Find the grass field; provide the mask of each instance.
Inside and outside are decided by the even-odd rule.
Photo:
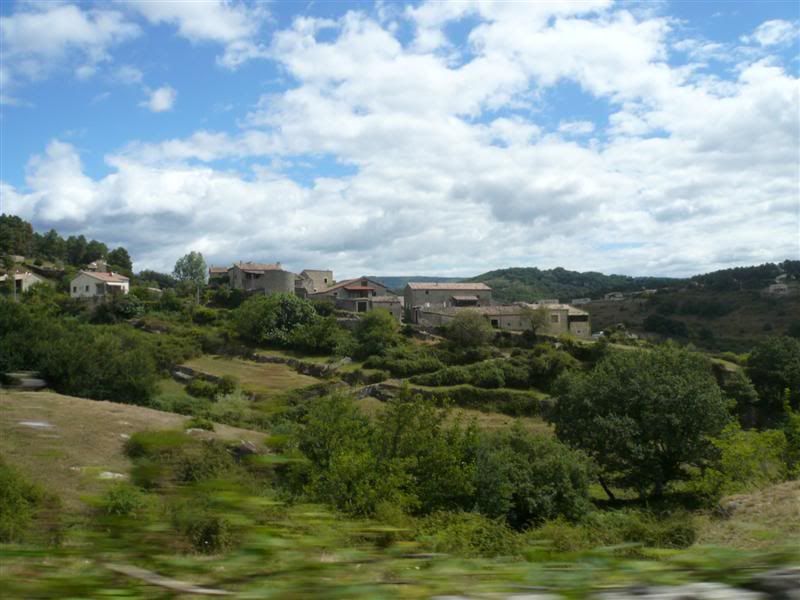
[[[79,509],[82,505],[81,496],[100,492],[114,476],[109,474],[127,474],[130,464],[122,452],[127,437],[140,430],[182,428],[187,417],[136,406],[73,397],[47,392],[11,392],[3,390],[0,394],[0,454],[12,465],[18,468],[33,481],[60,495],[66,509]],[[225,439],[242,439],[258,443],[264,438],[260,433],[217,424],[213,436]]]
[[[483,412],[478,410],[455,408],[450,411],[450,420],[455,420],[460,418],[462,423],[466,424],[475,419],[477,426],[481,429],[488,431],[495,431],[511,427],[518,421],[523,428],[533,433],[549,436],[553,436],[553,427],[542,419],[531,417],[514,417],[494,412]],[[364,413],[373,418],[380,414],[385,409],[386,403],[373,397],[366,397],[355,401]]]
[[[186,365],[196,370],[215,376],[231,375],[237,378],[241,386],[244,390],[268,396],[318,383],[319,379],[301,374],[284,364],[262,363],[233,358],[229,358],[210,355],[204,355],[186,362]]]
[[[800,548],[800,481],[790,481],[750,493],[732,496],[723,499],[721,505],[733,511],[729,518],[717,518],[705,517],[702,522],[697,543],[701,545],[716,545],[739,549],[768,549],[777,544],[789,544],[795,541]]]

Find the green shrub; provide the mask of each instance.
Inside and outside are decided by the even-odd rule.
[[[195,416],[188,420],[185,424],[185,429],[200,429],[208,431],[214,431],[214,423],[207,418],[200,416]]]
[[[219,311],[203,306],[195,306],[192,312],[192,321],[200,325],[207,325],[215,323],[218,319],[219,315]]]
[[[132,516],[144,508],[146,504],[146,499],[143,493],[136,487],[127,483],[118,483],[109,488],[103,495],[101,503],[101,509],[104,514],[111,516]]]
[[[491,518],[504,517],[511,527],[519,529],[561,516],[570,520],[577,520],[584,516],[590,508],[588,487],[594,471],[585,456],[550,438],[540,437],[525,431],[517,425],[512,429],[485,436],[478,450],[475,476],[476,506],[480,512]]]
[[[238,535],[229,518],[223,515],[215,513],[208,499],[201,497],[200,498],[178,504],[172,507],[172,524],[183,536],[194,552],[205,554],[216,554],[231,549],[238,541]]]
[[[176,455],[172,462],[174,466],[174,476],[177,482],[188,483],[217,478],[224,474],[232,471],[235,466],[235,462],[224,444],[217,440],[203,440],[198,443],[185,446],[182,452]]]
[[[387,309],[377,309],[364,314],[356,325],[353,335],[355,342],[355,357],[360,358],[383,355],[401,343],[402,339],[399,333],[399,323]]]
[[[291,333],[296,327],[314,322],[319,318],[311,303],[291,293],[256,295],[249,298],[233,312],[233,322],[236,329],[242,339],[255,344],[273,344],[281,346],[289,346]]]
[[[17,542],[23,540],[31,525],[34,515],[44,499],[44,494],[38,486],[30,483],[19,473],[0,459],[0,542]]]
[[[153,457],[174,452],[186,444],[191,442],[191,438],[182,431],[174,430],[166,430],[162,431],[144,431],[134,433],[127,441],[124,449],[126,454],[129,458],[134,459],[145,457]]]
[[[223,375],[217,383],[217,395],[226,395],[231,394],[236,391],[239,386],[238,380],[235,376],[231,375]]]
[[[201,398],[214,399],[218,392],[218,386],[214,383],[198,378],[193,378],[186,386],[187,393],[195,397]]]
[[[470,366],[469,371],[470,383],[478,387],[485,388],[500,388],[505,386],[505,378],[503,370],[494,362],[485,362]]]
[[[477,513],[461,512],[437,512],[419,520],[415,529],[415,538],[433,552],[452,554],[464,557],[489,557],[518,555],[522,549],[522,537],[507,525],[503,519],[491,519]]]
[[[331,354],[343,356],[349,353],[352,349],[353,340],[349,332],[340,326],[334,316],[326,316],[298,326],[290,333],[288,345],[295,349],[314,354]]]
[[[363,365],[367,368],[386,370],[396,377],[408,377],[418,374],[436,371],[443,368],[444,364],[428,349],[409,344],[388,349],[381,355],[374,355],[369,357]]]

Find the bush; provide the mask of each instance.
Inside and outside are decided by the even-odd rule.
[[[296,327],[314,322],[319,318],[310,302],[288,293],[261,295],[252,296],[233,312],[233,320],[236,330],[243,339],[255,344],[272,344],[282,346],[288,346],[290,342],[290,334]]]
[[[434,552],[453,554],[465,557],[478,557],[515,556],[522,551],[522,537],[507,525],[504,519],[491,519],[479,514],[464,512],[437,512],[419,520],[415,529],[415,537],[424,546]]]
[[[384,355],[374,355],[369,357],[363,365],[367,368],[387,370],[395,377],[407,377],[418,374],[436,371],[444,367],[443,363],[428,349],[408,344],[395,347],[386,351]]]
[[[483,388],[499,388],[505,386],[505,378],[503,370],[494,362],[486,362],[471,366],[469,370],[470,382],[474,385]]]
[[[218,392],[218,388],[216,384],[199,378],[193,378],[186,386],[186,392],[195,397],[201,398],[214,399]]]
[[[191,316],[194,323],[201,325],[207,325],[215,323],[218,319],[218,311],[204,306],[194,306]]]
[[[34,516],[44,497],[43,492],[36,486],[30,483],[19,473],[0,459],[0,542],[4,543],[22,541],[29,530]]]
[[[289,346],[298,350],[314,354],[332,354],[342,356],[350,353],[353,344],[352,337],[348,331],[341,327],[333,316],[327,316],[296,327],[289,336]]]
[[[519,529],[557,517],[576,520],[584,516],[590,508],[588,487],[593,473],[589,462],[583,454],[573,450],[553,439],[536,436],[523,430],[518,425],[509,431],[504,431],[485,437],[478,451],[475,477],[476,505],[480,512],[491,518],[504,517],[511,527]]]
[[[236,391],[239,385],[238,380],[235,376],[231,375],[223,375],[217,383],[217,395],[227,395],[231,394]]]
[[[494,336],[494,331],[486,318],[479,313],[473,310],[462,310],[457,313],[450,323],[444,327],[444,334],[447,339],[456,346],[462,348],[469,348],[482,346],[488,344]]]
[[[185,430],[194,429],[199,429],[209,431],[214,431],[214,423],[207,418],[200,416],[195,416],[187,421],[185,424]]]
[[[399,333],[399,324],[389,311],[384,309],[376,309],[365,314],[359,321],[354,329],[355,349],[356,358],[366,358],[372,356],[378,356],[386,354],[390,349],[399,345],[402,339]]]
[[[109,488],[103,495],[101,503],[101,509],[104,514],[118,517],[122,516],[126,517],[134,515],[145,507],[146,501],[144,494],[136,487],[127,483],[118,483]]]
[[[203,554],[216,554],[228,550],[238,542],[238,536],[230,520],[223,515],[217,514],[212,510],[208,500],[202,498],[198,500],[184,502],[172,508],[172,524],[184,537],[194,551]]]

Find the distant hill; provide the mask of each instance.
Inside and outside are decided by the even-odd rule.
[[[608,292],[615,291],[628,292],[660,287],[680,285],[687,280],[658,277],[633,277],[622,275],[607,275],[597,272],[579,272],[566,270],[560,267],[543,271],[535,267],[522,267],[502,269],[488,272],[468,280],[487,284],[492,288],[494,300],[507,302],[522,301],[533,301],[545,298],[557,298],[563,301],[568,301],[574,298],[584,297],[597,298]]]
[[[408,282],[454,282],[463,281],[464,278],[443,277],[433,276],[370,276],[370,278],[379,282],[391,289],[399,292],[403,290]]]

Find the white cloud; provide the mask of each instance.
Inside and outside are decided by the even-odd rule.
[[[581,120],[579,121],[563,121],[559,124],[558,131],[570,135],[587,135],[595,131],[595,124],[589,121]]]
[[[147,90],[149,96],[147,100],[140,103],[140,106],[147,108],[153,112],[161,112],[170,111],[173,107],[177,98],[177,91],[169,85],[165,85],[154,90]]]
[[[764,46],[772,46],[786,44],[792,41],[797,41],[798,37],[798,29],[797,24],[782,20],[771,20],[763,23],[756,28],[752,35],[743,37],[741,41],[748,42],[754,42]]]
[[[143,74],[141,70],[131,65],[123,65],[118,68],[114,74],[114,79],[120,83],[128,85],[140,84],[143,79]]]
[[[26,80],[40,79],[67,62],[78,62],[75,73],[78,78],[85,79],[93,75],[99,63],[109,60],[109,48],[139,35],[140,31],[137,25],[125,19],[124,15],[116,10],[96,9],[83,10],[75,5],[56,3],[32,3],[23,5],[25,9],[14,11],[10,15],[0,17],[0,36],[3,40],[3,50],[8,82],[17,85]]]
[[[606,4],[483,3],[465,5],[478,23],[469,33],[469,49],[454,63],[447,24],[467,13],[443,3],[421,5],[409,13],[426,39],[403,46],[391,26],[354,11],[334,22],[303,18],[275,36],[269,50],[296,86],[261,98],[236,132],[204,131],[154,144],[132,143],[107,158],[111,173],[95,180],[84,173],[76,149],[56,141],[31,166],[26,191],[2,186],[3,203],[41,222],[103,227],[108,237],[130,246],[139,265],[167,268],[190,247],[202,247],[215,263],[238,259],[281,260],[291,268],[331,265],[343,276],[369,271],[470,274],[508,265],[561,266],[619,272],[677,274],[796,256],[798,223],[798,80],[771,59],[743,61],[734,75],[724,80],[668,64],[671,21],[608,8]],[[542,116],[546,92],[562,82],[572,83],[607,109],[609,127],[563,117],[556,134]],[[304,163],[323,164],[326,174],[303,185],[293,182],[282,169],[301,170]],[[223,158],[261,164],[242,173],[214,167]],[[630,244],[628,248],[602,251],[610,242]]]
[[[219,64],[228,68],[235,68],[248,60],[266,57],[266,49],[257,42],[257,36],[261,27],[269,14],[263,4],[247,5],[243,3],[220,0],[188,1],[152,0],[146,2],[139,0],[129,0],[128,6],[139,13],[152,24],[169,24],[175,26],[179,35],[193,42],[212,42],[224,45],[225,51],[218,59]]]

